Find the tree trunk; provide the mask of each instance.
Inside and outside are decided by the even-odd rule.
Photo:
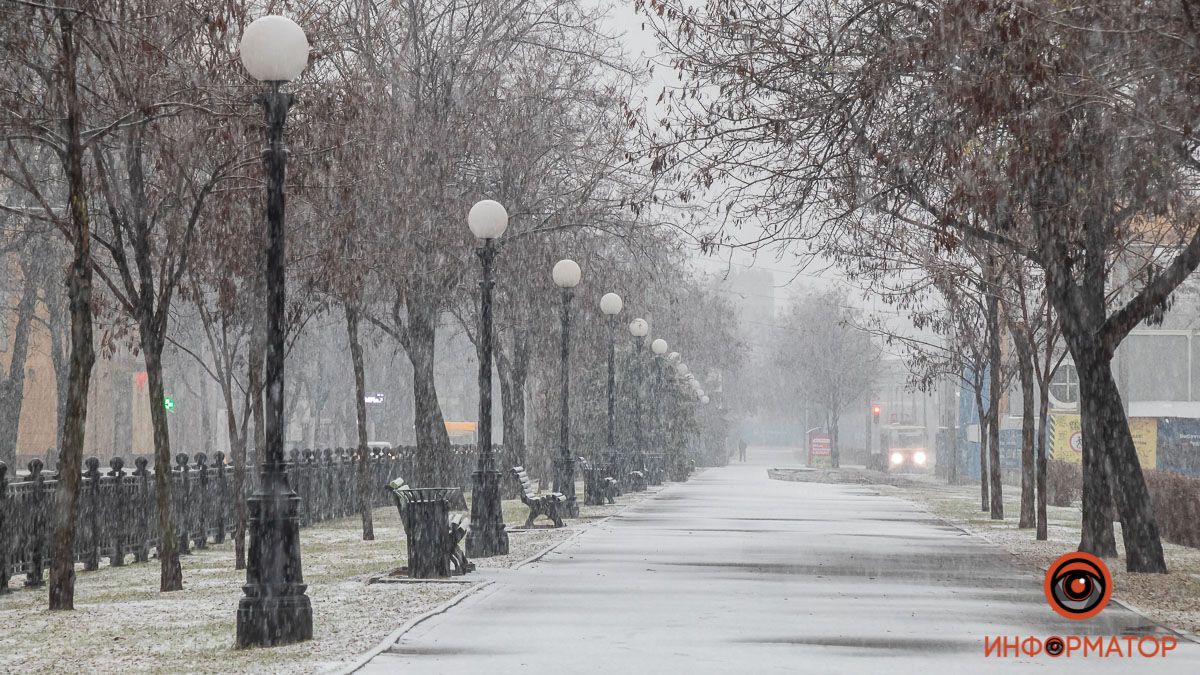
[[[232,499],[234,503],[235,517],[234,541],[235,555],[235,570],[245,570],[245,535],[246,519],[245,496],[246,461],[246,450],[244,430],[239,434],[237,421],[234,415],[231,375],[226,373],[221,384],[222,394],[226,408],[226,429],[230,446],[231,459],[234,470]]]
[[[840,419],[839,412],[835,409],[830,413],[829,429],[831,452],[831,466],[834,468],[840,468],[840,462],[839,433],[838,434]]]
[[[200,424],[201,428],[203,451],[207,457],[213,457],[213,446],[212,448],[213,436],[211,413],[209,403],[209,385],[207,374],[201,369],[197,367],[197,374],[200,384],[200,391],[199,395],[200,401]]]
[[[74,535],[79,513],[79,496],[89,388],[95,359],[91,310],[92,290],[92,262],[90,252],[90,226],[82,164],[84,149],[81,140],[81,110],[76,79],[78,55],[74,29],[74,14],[61,8],[57,14],[61,32],[62,54],[62,90],[66,111],[66,150],[63,157],[73,242],[73,258],[68,275],[68,295],[71,320],[71,356],[68,392],[60,447],[57,514],[50,554],[51,562],[48,605],[51,610],[73,610],[74,588]]]
[[[979,432],[980,478],[981,502],[981,511],[988,512],[990,507],[987,448],[986,440],[988,435],[988,412],[982,401],[982,379],[977,377],[974,389]]]
[[[159,533],[158,553],[160,561],[160,592],[182,590],[182,575],[178,549],[178,538],[172,499],[174,486],[171,475],[172,460],[168,420],[164,402],[164,387],[161,359],[163,344],[157,328],[149,325],[153,320],[152,316],[142,320],[141,340],[147,374],[150,415],[153,429],[155,496]]]
[[[1037,456],[1036,539],[1043,541],[1048,539],[1047,507],[1048,427],[1048,412],[1049,408],[1048,393],[1050,377],[1048,374],[1039,381],[1038,440]],[[1051,360],[1053,345],[1051,341],[1047,349],[1047,363]]]
[[[30,330],[36,305],[38,286],[26,269],[23,280],[24,288],[17,309],[17,320],[14,328],[8,376],[0,383],[0,460],[10,466],[15,467],[19,423],[24,399],[24,389]],[[8,321],[7,315],[0,320]]]
[[[509,460],[524,467],[526,450],[525,420],[526,416],[524,391],[527,372],[519,372],[514,368],[506,368],[507,373],[502,372],[499,376],[502,408],[503,444]]]
[[[265,415],[263,391],[263,372],[265,356],[265,323],[260,316],[255,320],[247,355],[248,371],[247,388],[251,401],[252,419],[254,423],[254,463],[260,466],[264,459],[260,454],[265,446]]]
[[[1101,397],[1108,395],[1118,396],[1115,389],[1111,392],[1103,392],[1102,375],[1099,371],[1109,367],[1107,360],[1102,364],[1089,363],[1076,354],[1075,360],[1080,380],[1080,398],[1081,428],[1083,442],[1082,455],[1082,529],[1079,550],[1103,557],[1113,557],[1117,555],[1111,515],[1111,496],[1108,473],[1104,460],[1104,444],[1107,439],[1104,420],[1105,408]]]
[[[414,416],[417,446],[414,482],[415,487],[432,487],[445,485],[453,478],[448,475],[445,459],[449,452],[450,444],[436,389],[434,365],[437,309],[428,303],[428,299],[415,298],[410,294],[406,301],[408,321],[408,343],[406,351],[413,368]],[[455,483],[460,479],[453,476]]]
[[[69,388],[70,369],[69,338],[67,324],[67,308],[60,297],[47,285],[43,300],[48,310],[49,320],[49,332],[51,340],[51,361],[55,372],[56,392],[55,400],[56,420],[56,433],[55,446],[61,448],[63,428],[66,411],[67,392]]]
[[[359,459],[357,466],[357,477],[359,497],[361,507],[362,537],[363,541],[373,541],[372,502],[368,471],[370,459],[369,454],[367,426],[365,376],[362,348],[359,339],[359,314],[356,306],[351,303],[346,303],[344,309],[355,384],[357,432]]]
[[[1080,549],[1098,555],[1111,549],[1111,555],[1115,555],[1115,544],[1100,537],[1112,537],[1110,498],[1115,501],[1122,525],[1122,535],[1125,546],[1127,571],[1141,573],[1165,573],[1167,569],[1151,501],[1116,383],[1113,376],[1109,357],[1089,362],[1086,370],[1079,368],[1081,399],[1085,402],[1091,399],[1090,411],[1093,421],[1083,420],[1085,470],[1090,463],[1094,480],[1090,481],[1085,475],[1085,535],[1093,534],[1093,541],[1081,540]],[[1092,502],[1090,519],[1087,508],[1089,496]],[[1090,520],[1095,531],[1087,529]]]
[[[1022,395],[1022,436],[1021,459],[1021,494],[1019,524],[1020,528],[1033,528],[1036,524],[1035,503],[1035,484],[1034,440],[1035,430],[1034,405],[1034,388],[1035,370],[1032,355],[1032,349],[1025,326],[1021,326],[1010,332],[1017,356]]]
[[[997,285],[998,275],[993,274],[990,278],[992,282],[987,290],[988,366],[989,373],[988,442],[990,497],[990,515],[993,520],[1003,520],[1003,501],[999,444],[999,435],[1002,359],[1000,342],[999,305]]]

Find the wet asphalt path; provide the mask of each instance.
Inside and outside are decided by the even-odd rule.
[[[369,673],[748,673],[781,672],[845,673],[1100,672],[1200,672],[1200,645],[1184,642],[1167,659],[984,658],[985,635],[1111,635],[1149,626],[1147,620],[1114,604],[1090,622],[1072,622],[1055,616],[1043,601],[1040,573],[1017,567],[1009,554],[947,525],[903,500],[878,495],[869,487],[769,481],[766,467],[797,465],[788,451],[750,448],[750,462],[705,471],[587,531],[538,562],[518,570],[494,573],[495,583],[446,612],[420,623],[359,672]]]

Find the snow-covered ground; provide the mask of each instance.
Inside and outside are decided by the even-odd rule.
[[[48,612],[45,589],[21,589],[22,577],[11,580],[16,592],[0,598],[0,672],[61,672],[79,670],[90,672],[320,672],[351,661],[404,622],[440,604],[466,588],[462,583],[367,584],[368,579],[405,564],[404,536],[394,507],[375,510],[375,541],[362,542],[360,520],[356,517],[329,522],[301,530],[303,566],[314,613],[314,640],[299,644],[268,649],[239,650],[234,648],[235,614],[245,573],[233,569],[233,546],[229,542],[183,557],[185,590],[174,593],[158,593],[158,562],[78,573],[75,612]],[[502,557],[474,560],[480,568],[513,566],[594,522],[647,495],[643,493],[620,497],[617,506],[583,507],[580,520],[567,520],[567,528],[521,530],[526,510],[519,502],[506,502],[504,511],[510,528],[510,554]]]

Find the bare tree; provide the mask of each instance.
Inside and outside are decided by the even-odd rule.
[[[881,352],[869,333],[856,327],[862,322],[859,313],[850,306],[846,293],[834,290],[811,294],[799,300],[785,317],[782,330],[778,332],[775,362],[778,367],[794,375],[796,385],[806,399],[816,404],[825,414],[825,425],[831,436],[831,459],[834,467],[840,466],[839,429],[841,417],[849,405],[862,400],[877,377]]]

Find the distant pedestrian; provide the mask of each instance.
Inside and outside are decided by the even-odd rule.
[[[747,444],[744,438],[739,440],[738,447],[738,451],[739,461],[744,462],[746,461]]]

